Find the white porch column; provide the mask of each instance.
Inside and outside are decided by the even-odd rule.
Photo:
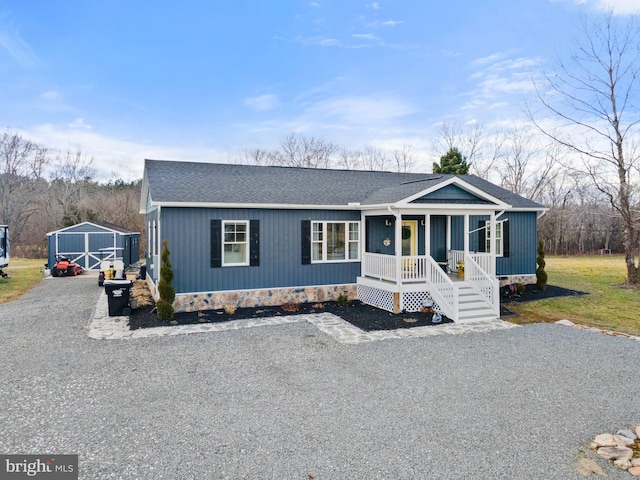
[[[430,248],[431,244],[431,232],[430,223],[431,215],[427,213],[426,215],[425,222],[425,254],[427,257],[431,257],[431,252]]]
[[[465,214],[464,217],[464,253],[465,255],[469,254],[470,239],[469,236],[469,214]]]
[[[495,254],[495,244],[496,222],[495,213],[493,210],[490,214],[489,229],[485,232],[486,238],[490,240],[488,243],[487,253],[491,254],[491,255]]]
[[[452,219],[451,215],[447,215],[446,232],[446,256],[447,256],[446,260],[449,261],[449,255],[451,251],[452,243],[451,239],[452,225]]]
[[[394,243],[395,247],[396,267],[396,283],[399,284],[401,283],[402,273],[402,217],[399,211],[395,216],[395,234]]]

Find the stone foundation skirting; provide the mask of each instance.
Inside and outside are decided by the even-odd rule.
[[[357,298],[356,285],[348,285],[317,286],[303,287],[256,290],[211,292],[190,294],[177,294],[174,303],[175,312],[185,312],[222,309],[229,304],[238,308],[247,308],[282,305],[288,303],[316,303],[328,301],[337,301],[339,296],[343,294],[347,295],[350,301]]]
[[[525,285],[535,284],[537,280],[536,275],[532,274],[533,275],[515,275],[503,277],[500,277],[500,287],[507,285],[518,283]]]

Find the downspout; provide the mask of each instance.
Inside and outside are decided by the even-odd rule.
[[[401,239],[402,235],[401,215],[393,212],[391,206],[387,206],[388,211],[393,215],[396,221],[394,230],[395,262],[395,269],[396,285],[400,288],[402,276],[402,243]],[[402,291],[399,291],[393,294],[398,297],[394,299],[394,313],[399,313],[403,311]],[[397,304],[398,310],[397,312],[395,307]]]

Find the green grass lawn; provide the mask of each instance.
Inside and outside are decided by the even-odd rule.
[[[11,257],[10,261],[10,265],[3,270],[12,278],[5,279],[0,276],[0,304],[9,302],[18,298],[27,291],[39,283],[44,277],[44,265],[47,259],[24,259]]]
[[[590,293],[586,296],[558,298],[519,304],[508,308],[520,316],[510,319],[516,323],[526,323],[543,321],[552,322],[562,319],[568,319],[575,323],[636,335],[640,335],[640,289],[627,287],[625,283],[626,277],[626,265],[622,256],[582,256],[578,257],[546,257],[546,270],[548,274],[548,284]]]

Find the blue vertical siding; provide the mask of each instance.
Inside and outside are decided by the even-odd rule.
[[[251,209],[170,208],[165,206],[161,210],[161,240],[167,239],[171,255],[170,259],[174,273],[174,287],[177,293],[270,288],[355,283],[360,271],[360,262],[346,262],[303,265],[301,259],[301,220],[360,221],[360,211],[279,210]],[[210,263],[210,223],[211,219],[230,220],[258,220],[260,224],[260,265],[211,268]]]
[[[446,234],[447,216],[433,215],[430,220],[431,240],[430,238],[431,256],[434,260],[441,262],[447,260],[446,243]]]

